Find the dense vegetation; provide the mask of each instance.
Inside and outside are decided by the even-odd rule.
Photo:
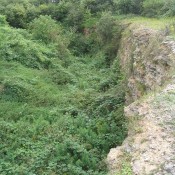
[[[175,5],[174,0],[80,0],[0,0],[0,103],[0,174],[5,175],[41,175],[101,175],[106,174],[105,158],[110,148],[121,144],[127,134],[127,126],[123,111],[125,91],[125,86],[124,77],[120,69],[117,53],[122,29],[119,21],[112,14],[117,14],[121,15],[126,14],[143,15],[151,17],[170,16],[175,15]]]
[[[26,28],[30,22],[34,19],[39,17],[41,15],[50,15],[54,19],[60,22],[65,26],[69,27],[71,26],[77,29],[81,30],[89,24],[94,22],[94,17],[100,16],[103,11],[110,11],[115,14],[119,15],[126,14],[132,14],[145,16],[150,17],[156,17],[175,16],[175,0],[7,0],[1,0],[0,13],[6,15],[8,23],[15,27],[19,27]]]
[[[68,2],[61,2],[56,6],[52,4],[37,4],[26,1],[14,1],[8,4],[4,0],[1,13],[7,16],[0,16],[0,99],[0,174],[5,175],[15,175],[20,174],[29,175],[40,174],[77,175],[106,174],[105,158],[110,148],[121,144],[126,135],[126,121],[123,114],[124,96],[123,78],[118,61],[116,57],[120,36],[121,30],[118,23],[111,14],[107,12],[92,16],[91,12],[80,8],[76,9],[76,2],[74,7]],[[61,15],[57,15],[58,11]]]

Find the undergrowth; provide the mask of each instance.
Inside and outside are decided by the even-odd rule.
[[[89,54],[71,54],[72,47],[68,49],[65,42],[58,42],[58,40],[65,35],[58,36],[57,40],[50,43],[46,43],[36,37],[37,34],[42,38],[42,33],[29,33],[27,30],[11,28],[8,24],[4,24],[0,29],[0,126],[1,130],[0,135],[0,175],[15,175],[19,174],[24,175],[45,175],[102,175],[107,173],[105,158],[110,148],[121,144],[127,134],[126,121],[123,111],[125,90],[123,78],[118,61],[115,57],[109,58],[104,51],[99,49],[107,46],[100,46],[96,47],[96,51],[88,50]],[[60,49],[60,46],[68,51],[63,55]],[[52,19],[47,16],[47,20],[52,23]],[[108,48],[107,52],[116,50]],[[38,25],[36,20],[33,25]],[[31,30],[38,30],[35,27]],[[43,25],[40,20],[39,25]],[[81,52],[79,50],[75,53]],[[50,36],[48,35],[48,41]]]

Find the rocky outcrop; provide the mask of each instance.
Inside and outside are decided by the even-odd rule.
[[[107,159],[110,174],[115,175],[122,175],[126,174],[143,175],[153,174],[158,175],[175,175],[175,81],[173,76],[173,72],[175,69],[175,41],[169,37],[165,36],[158,31],[142,27],[138,28],[130,26],[123,34],[119,56],[128,81],[128,89],[126,97],[126,102],[125,113],[129,120],[129,131],[127,139],[124,142],[122,146],[110,150]]]
[[[138,99],[146,93],[152,91],[156,91],[157,87],[162,86],[165,82],[171,78],[170,69],[174,67],[173,63],[174,63],[175,42],[170,39],[166,38],[160,31],[153,30],[141,27],[140,28],[132,27],[132,26],[124,32],[119,52],[119,57],[121,61],[121,65],[122,65],[127,77],[128,81],[128,91],[126,97],[128,104]]]

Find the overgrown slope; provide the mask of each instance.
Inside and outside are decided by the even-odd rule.
[[[65,37],[66,34],[55,33],[54,29],[62,30],[49,16],[44,16],[32,23],[30,34],[27,30],[11,28],[5,21],[5,17],[1,16],[0,39],[0,124],[1,131],[0,136],[0,174],[5,175],[28,174],[40,174],[75,175],[80,174],[85,175],[106,174],[105,157],[111,147],[121,144],[126,135],[126,121],[123,112],[124,99],[123,76],[120,71],[118,60],[114,57],[106,56],[106,53],[113,51],[106,45],[99,45],[96,50],[86,55],[82,53],[82,57],[71,54],[73,47],[69,44],[70,50],[68,50]],[[46,28],[42,31],[45,21],[54,26],[48,34]],[[100,50],[102,47],[104,51]]]

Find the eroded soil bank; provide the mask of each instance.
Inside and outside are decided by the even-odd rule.
[[[124,31],[119,54],[123,68],[126,73],[128,81],[128,89],[126,99],[125,115],[129,118],[129,131],[128,136],[121,147],[111,149],[107,158],[108,166],[111,174],[118,174],[122,175],[125,174],[144,175],[153,174],[158,175],[175,174],[175,136],[175,80],[174,76],[175,50],[175,41],[169,37],[164,35],[164,32],[147,28],[143,26],[135,26],[131,25]]]

